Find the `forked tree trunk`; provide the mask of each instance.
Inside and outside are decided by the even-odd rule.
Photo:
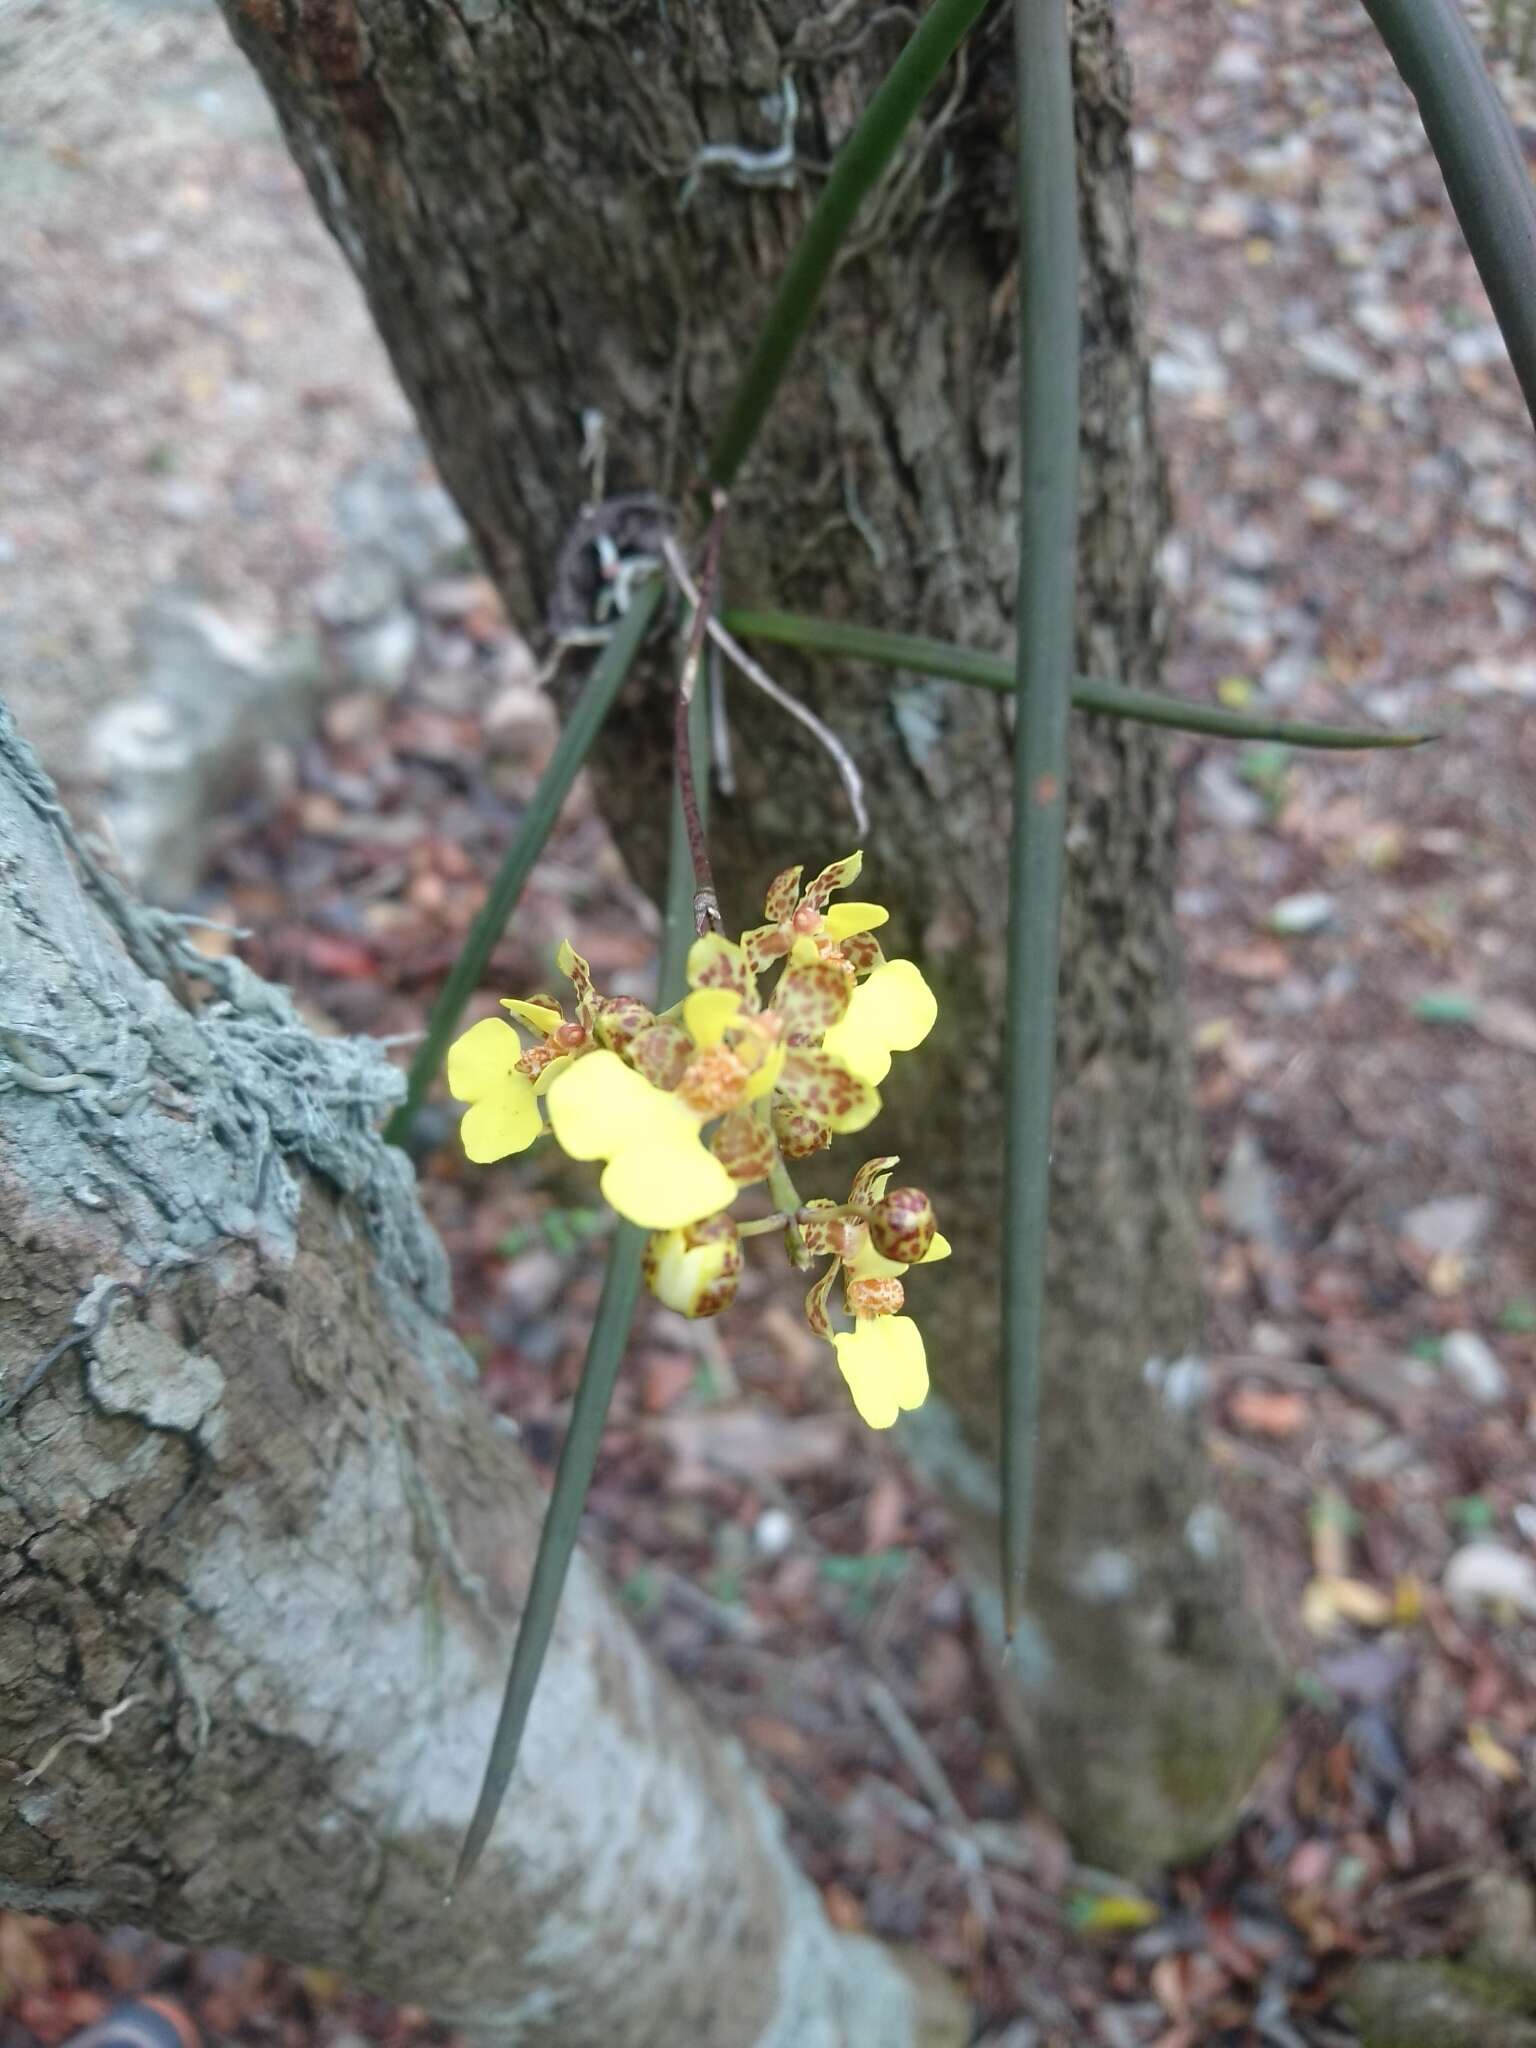
[[[584,412],[603,415],[609,489],[686,497],[725,396],[821,174],[907,29],[903,11],[763,0],[599,7],[571,0],[222,0],[272,96],[320,208],[353,265],[436,455],[519,621],[570,605],[553,566],[591,481],[578,462]],[[1276,1677],[1244,1602],[1232,1533],[1210,1497],[1195,1418],[1166,1399],[1167,1373],[1200,1339],[1196,1165],[1171,902],[1173,803],[1161,738],[1082,719],[1074,751],[1042,1516],[1021,1729],[1043,1793],[1094,1860],[1138,1866],[1194,1847],[1225,1825],[1272,1728]],[[1017,493],[1009,26],[1002,8],[987,18],[878,198],[736,492],[727,552],[730,601],[778,604],[1005,648],[1010,637]],[[993,1464],[1000,1169],[999,1042],[1010,716],[984,692],[781,659],[772,665],[842,733],[865,770],[875,816],[865,880],[941,994],[940,1028],[891,1089],[896,1145],[937,1201],[957,1259],[926,1288],[932,1364],[960,1432],[943,1465],[967,1510],[979,1573],[993,1550],[985,1475]],[[1080,660],[1094,674],[1153,682],[1159,633],[1154,566],[1165,500],[1150,429],[1135,274],[1124,63],[1104,0],[1082,0],[1075,17],[1085,330]],[[846,852],[851,828],[827,763],[771,706],[732,690],[740,795],[718,809],[717,868],[734,922],[752,923],[763,882],[779,865]],[[657,676],[629,695],[604,753],[604,801],[622,842],[653,872],[666,818],[668,720]],[[794,161],[771,183],[719,148],[770,153],[792,139]]]
[[[578,1558],[529,1726],[523,1761],[483,1864],[451,1909],[442,1896],[484,1764],[541,1512],[540,1492],[509,1431],[490,1417],[445,1321],[446,1264],[416,1205],[407,1165],[374,1134],[389,1071],[366,1044],[311,1038],[280,994],[240,969],[221,974],[228,1002],[192,1015],[171,992],[194,958],[168,923],[119,905],[115,921],[80,891],[47,788],[0,706],[0,1760],[0,1906],[147,1925],[173,1938],[234,1944],[322,1964],[496,2038],[561,2047],[913,2048],[963,2039],[954,2000],[941,1988],[931,2008],[885,1950],[831,1931],[736,1748],[714,1737],[645,1651]]]

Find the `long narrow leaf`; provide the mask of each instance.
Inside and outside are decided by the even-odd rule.
[[[740,640],[754,639],[949,679],[1002,692],[1013,692],[1017,679],[1013,663],[939,641],[780,611],[729,610],[721,622]],[[1270,718],[1079,677],[1071,684],[1074,707],[1171,729],[1232,739],[1275,741],[1303,748],[1335,750],[1401,748],[1422,744],[1436,736],[1425,732],[1396,733]]]
[[[431,1011],[424,1038],[409,1068],[406,1096],[385,1125],[385,1139],[401,1146],[407,1144],[416,1113],[437,1075],[468,1000],[478,986],[510,916],[554,826],[560,810],[629,671],[665,588],[660,579],[640,587],[585,683],[481,909]]]
[[[621,1218],[611,1242],[602,1291],[535,1558],[504,1697],[475,1811],[463,1843],[451,1887],[455,1891],[472,1871],[489,1836],[514,1771],[529,1712],[556,1619],[619,1370],[625,1354],[639,1292],[646,1231]],[[674,789],[665,926],[658,975],[658,1007],[670,1006],[683,992],[684,965],[693,935],[693,872],[680,801]],[[707,690],[696,691],[690,722],[690,741],[702,809],[707,788]]]
[[[1536,195],[1519,140],[1457,0],[1364,0],[1364,5],[1418,106],[1429,142],[1439,162],[1451,203],[1483,282],[1532,417],[1536,423]]]
[[[621,1219],[611,1241],[601,1295],[540,1538],[502,1705],[476,1807],[461,1849],[451,1888],[455,1891],[471,1873],[491,1832],[514,1770],[529,1711],[545,1657],[575,1546],[612,1394],[625,1353],[639,1289],[646,1232]]]
[[[1005,1616],[1010,1636],[1022,1611],[1028,1574],[1043,1332],[1068,729],[1074,654],[1080,340],[1078,223],[1068,0],[1015,0],[1019,214],[1021,487],[1017,616],[1017,708],[1010,863],[1005,1066],[1006,1114],[1002,1328],[1002,1557]]]
[[[796,347],[813,317],[820,295],[861,204],[889,164],[903,134],[952,55],[990,0],[934,0],[839,154],[784,270],[750,356],[737,383],[707,460],[709,481],[728,488],[755,440]]]

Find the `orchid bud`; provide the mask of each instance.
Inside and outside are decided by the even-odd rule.
[[[918,1263],[932,1246],[936,1229],[936,1220],[932,1204],[924,1191],[910,1186],[888,1191],[871,1212],[869,1220],[871,1240],[880,1255],[906,1265]]]
[[[771,1124],[781,1152],[786,1159],[797,1160],[808,1156],[828,1146],[832,1140],[829,1126],[808,1113],[793,1108],[781,1100],[776,1100],[772,1109]]]

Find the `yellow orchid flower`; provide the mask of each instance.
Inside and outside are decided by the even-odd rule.
[[[881,962],[855,989],[844,1016],[825,1033],[821,1049],[843,1063],[853,1075],[873,1086],[882,1081],[890,1070],[893,1052],[913,1050],[929,1035],[937,1016],[937,1002],[916,964],[902,959]]]
[[[801,1218],[802,1234],[810,1250],[833,1253],[830,1265],[806,1296],[806,1317],[813,1331],[831,1341],[857,1410],[869,1427],[890,1428],[900,1412],[921,1406],[928,1388],[925,1348],[918,1325],[900,1312],[905,1304],[901,1277],[910,1265],[934,1263],[950,1255],[951,1246],[934,1227],[931,1204],[921,1190],[905,1188],[887,1192],[894,1156],[868,1161],[855,1178],[847,1204],[812,1203]],[[844,1275],[844,1302],[854,1324],[851,1331],[833,1333],[826,1302],[839,1271]],[[887,1250],[909,1254],[887,1257]]]
[[[547,1097],[551,1128],[562,1149],[575,1159],[606,1161],[600,1185],[605,1200],[625,1218],[649,1230],[677,1230],[729,1207],[737,1188],[724,1167],[701,1143],[702,1116],[678,1093],[659,1089],[614,1053],[600,1049],[567,1067],[552,1083]]]
[[[499,1019],[487,1017],[450,1045],[445,1068],[450,1094],[470,1105],[459,1126],[466,1157],[476,1163],[490,1163],[526,1149],[541,1132],[542,1122],[533,1080],[521,1068],[525,1050],[512,1027]]]
[[[498,1019],[483,1019],[450,1046],[445,1067],[450,1094],[471,1105],[459,1127],[466,1154],[474,1163],[491,1163],[527,1148],[544,1128],[537,1105],[559,1072],[599,1044],[619,1051],[653,1021],[650,1009],[632,997],[600,997],[593,984],[588,963],[565,940],[557,953],[557,965],[576,987],[576,1018],[567,1021],[558,1000],[544,994],[526,999],[502,999],[502,1005],[540,1041],[526,1050],[510,1026]]]
[[[755,1157],[742,1139],[741,1120],[770,1095],[784,1064],[780,1020],[748,1011],[735,988],[708,987],[692,990],[676,1015],[659,1019],[635,1037],[628,1048],[634,1066],[601,1049],[574,1063],[552,1083],[547,1100],[556,1141],[573,1157],[608,1161],[601,1184],[604,1197],[622,1216],[652,1230],[681,1229],[730,1206],[742,1181],[764,1177],[772,1164],[771,1150]],[[704,1126],[723,1117],[719,1147],[705,1145]]]
[[[745,1100],[754,1101],[766,1091],[763,1076],[771,1070],[774,1097],[773,1132],[780,1133],[786,1118],[806,1118],[814,1141],[789,1153],[798,1157],[828,1141],[826,1134],[861,1130],[877,1115],[881,1105],[877,1091],[817,1043],[847,1011],[854,993],[853,975],[844,965],[821,959],[787,964],[766,1011],[760,1011],[755,977],[744,949],[719,935],[705,935],[689,950],[688,977],[693,991],[682,1005],[681,1030],[695,1046],[714,1041],[715,1033],[729,1033],[732,1050],[754,1062],[754,1084]],[[733,1115],[711,1143],[720,1155],[732,1154],[732,1171],[741,1182],[764,1177],[772,1162],[763,1125],[753,1137],[740,1113]],[[637,1063],[663,1028],[679,1030],[671,1020],[662,1020],[655,1034],[646,1034],[634,1047]],[[752,1047],[775,1046],[773,1058]],[[748,1159],[756,1162],[756,1172],[746,1170]]]
[[[934,1027],[938,1005],[914,962],[885,959],[873,934],[889,917],[880,904],[830,901],[859,878],[862,854],[828,866],[802,891],[800,867],[783,871],[767,891],[765,924],[733,943],[720,934],[704,935],[689,951],[687,996],[660,1017],[634,998],[599,996],[586,963],[567,942],[557,960],[577,990],[574,1018],[548,995],[506,1000],[504,1007],[536,1041],[526,1048],[509,1024],[493,1018],[476,1025],[449,1049],[448,1085],[469,1106],[461,1126],[466,1152],[480,1162],[526,1149],[547,1121],[559,1145],[574,1159],[603,1161],[602,1192],[612,1209],[649,1232],[643,1272],[656,1298],[689,1317],[717,1314],[734,1300],[743,1264],[742,1229],[728,1212],[740,1188],[768,1178],[792,1214],[791,1257],[825,1256],[828,1266],[806,1297],[807,1320],[833,1347],[857,1411],[871,1427],[885,1428],[926,1398],[928,1378],[923,1334],[904,1311],[908,1270],[949,1256],[927,1196],[918,1188],[888,1186],[895,1158],[871,1159],[857,1172],[846,1203],[800,1200],[780,1185],[784,1164],[872,1121],[894,1052],[915,1049]],[[827,1302],[841,1276],[841,1327],[834,1329]],[[766,1002],[758,978],[771,967],[776,975]],[[787,1219],[780,1213],[758,1228],[779,1229]]]
[[[667,1306],[690,1318],[712,1317],[724,1311],[735,1300],[744,1258],[737,1226],[728,1215],[714,1215],[684,1228],[655,1234],[648,1240],[642,1266],[649,1290]]]
[[[856,881],[862,869],[862,851],[826,867],[802,892],[799,886],[803,869],[798,866],[781,872],[770,886],[763,906],[768,923],[743,933],[741,944],[754,973],[793,951],[797,959],[811,961],[832,950],[843,953],[846,941],[857,940],[887,922],[890,913],[879,904],[858,902],[831,905],[830,896]],[[880,959],[878,944],[869,939],[850,963],[867,969]]]

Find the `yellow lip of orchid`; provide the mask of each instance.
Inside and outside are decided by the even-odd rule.
[[[554,1082],[547,1097],[551,1126],[561,1148],[574,1158],[607,1161],[600,1185],[605,1199],[622,1216],[646,1229],[662,1231],[680,1228],[730,1207],[737,1188],[720,1162],[704,1147],[701,1137],[702,1120],[674,1094],[659,1090],[610,1051],[598,1050],[571,1064]]]
[[[855,1076],[876,1086],[889,1072],[894,1051],[911,1051],[927,1037],[937,1017],[937,1001],[914,962],[899,959],[884,962],[855,988],[845,1016],[825,1033],[821,1048],[841,1061]]]
[[[879,1431],[892,1427],[899,1413],[920,1408],[930,1388],[925,1349],[919,1326],[908,1316],[897,1314],[858,1319],[852,1331],[837,1334],[833,1339],[839,1365],[859,1415],[868,1426]]]
[[[459,1127],[466,1155],[474,1163],[488,1164],[526,1149],[540,1134],[542,1123],[533,1081],[517,1069],[523,1048],[511,1026],[499,1019],[487,1017],[451,1044],[446,1061],[449,1093],[470,1105]]]

